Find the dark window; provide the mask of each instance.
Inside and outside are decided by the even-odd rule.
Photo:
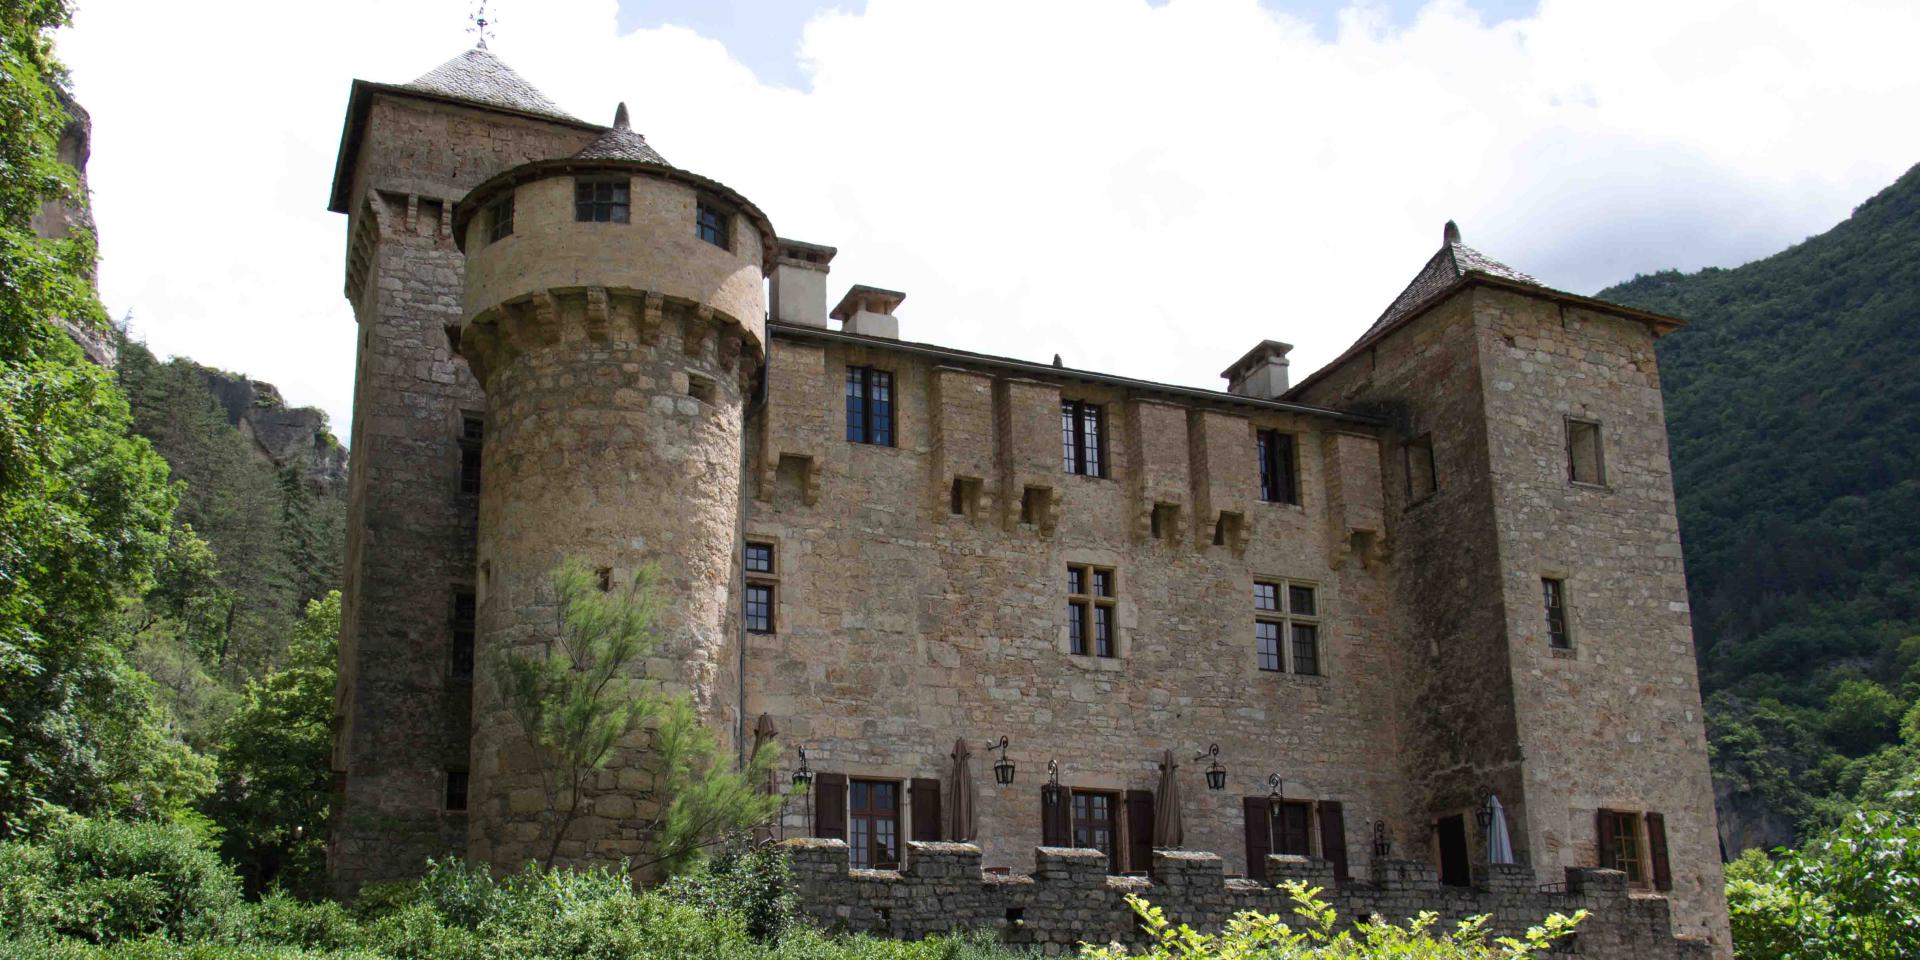
[[[1116,800],[1114,794],[1098,792],[1083,792],[1075,790],[1071,796],[1073,845],[1078,848],[1097,849],[1108,855],[1113,870],[1117,872],[1119,868],[1116,852],[1114,819]]]
[[[514,199],[513,193],[510,191],[488,206],[488,243],[496,242],[513,233]]]
[[[1257,432],[1257,451],[1260,464],[1260,494],[1262,501],[1291,504],[1298,504],[1294,435],[1273,430],[1262,430]]]
[[[1254,582],[1256,667],[1262,671],[1281,672],[1288,671],[1302,675],[1320,675],[1316,592],[1312,585],[1293,583]],[[1287,642],[1283,651],[1283,637]]]
[[[457,679],[470,679],[473,675],[476,631],[476,598],[474,593],[469,591],[457,591],[453,596],[449,669],[450,676]]]
[[[468,809],[469,773],[465,770],[447,770],[445,777],[445,809],[450,812],[462,812]]]
[[[1646,882],[1639,847],[1639,815],[1635,813],[1608,811],[1603,814],[1611,820],[1611,836],[1604,839],[1611,841],[1602,852],[1601,867],[1626,872],[1629,883],[1638,884]]]
[[[1255,621],[1257,665],[1260,670],[1278,672],[1283,670],[1279,636],[1281,624],[1269,621]]]
[[[1311,624],[1295,623],[1292,627],[1292,641],[1293,673],[1310,676],[1319,674],[1318,655],[1318,639],[1317,626]]]
[[[1105,477],[1103,408],[1099,405],[1073,401],[1062,401],[1063,468],[1065,472],[1093,477]]]
[[[605,222],[626,223],[629,219],[629,181],[624,179],[612,180],[575,180],[576,222]]]
[[[1550,647],[1557,649],[1570,649],[1571,645],[1566,614],[1564,581],[1552,578],[1542,578],[1544,608],[1547,621]]]
[[[755,583],[748,583],[745,589],[745,609],[746,627],[749,632],[765,634],[774,632],[773,606],[774,602],[774,588],[773,584]]]
[[[730,218],[726,212],[703,200],[698,202],[696,210],[697,234],[701,240],[725,249],[730,249]]]
[[[1268,611],[1280,611],[1278,587],[1276,584],[1255,582],[1254,586],[1255,606],[1257,610]]]
[[[1116,585],[1114,570],[1089,566],[1071,565],[1067,568],[1069,648],[1073,655],[1090,655],[1108,658],[1118,656],[1114,622]]]
[[[748,572],[757,573],[770,573],[774,572],[773,548],[771,544],[748,542],[745,548],[745,568]]]
[[[849,367],[847,371],[846,400],[847,440],[855,442],[889,446],[893,443],[892,382],[891,372],[867,367]]]
[[[1311,805],[1306,801],[1279,801],[1272,804],[1273,827],[1273,852],[1281,855],[1311,856],[1310,844],[1311,826]]]
[[[600,567],[597,571],[597,583],[598,589],[602,592],[611,592],[613,585],[613,575],[612,568],[608,567]]]
[[[890,781],[851,780],[849,784],[849,844],[852,867],[860,869],[893,869],[899,866],[899,785]]]
[[[1407,483],[1408,501],[1418,500],[1437,491],[1437,476],[1431,434],[1424,434],[1404,444],[1403,450]]]
[[[462,433],[459,442],[461,460],[460,465],[459,492],[468,495],[479,494],[482,474],[482,452],[484,437],[484,421],[478,417],[468,416],[463,418]]]
[[[1569,480],[1580,483],[1604,484],[1604,465],[1601,429],[1598,422],[1569,419],[1567,423],[1567,467]]]

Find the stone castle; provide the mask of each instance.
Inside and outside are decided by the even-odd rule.
[[[954,350],[902,336],[899,291],[855,285],[828,310],[831,247],[779,238],[766,214],[733,187],[669,164],[619,113],[612,128],[572,118],[481,46],[406,84],[353,82],[329,208],[348,216],[345,289],[358,323],[347,568],[334,758],[337,798],[329,864],[339,890],[406,875],[449,851],[509,868],[538,853],[538,770],[495,690],[495,650],[538,647],[554,630],[549,573],[564,556],[585,559],[613,586],[657,564],[667,652],[643,668],[686,691],[732,756],[771,736],[782,786],[803,767],[813,786],[781,816],[821,914],[900,933],[924,930],[820,872],[954,884],[978,891],[1078,874],[1189,891],[1203,850],[1216,886],[1323,873],[1355,904],[1388,889],[1467,906],[1505,890],[1518,908],[1616,890],[1617,915],[1658,930],[1663,948],[1606,948],[1610,920],[1582,938],[1590,956],[1731,955],[1655,348],[1680,321],[1555,290],[1466,246],[1449,223],[1439,249],[1358,342],[1321,370],[1290,383],[1286,343],[1262,342],[1228,367],[1222,392]],[[567,862],[614,861],[641,848],[639,738],[595,782],[560,854]],[[982,919],[1047,928],[1040,899],[985,898]],[[973,743],[971,787],[954,775],[960,739]]]

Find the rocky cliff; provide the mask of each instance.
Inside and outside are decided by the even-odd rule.
[[[288,407],[275,385],[204,367],[196,367],[202,382],[225,412],[229,423],[251,442],[256,455],[279,469],[296,469],[315,490],[343,497],[347,479],[348,451],[330,432],[325,413],[313,407]]]

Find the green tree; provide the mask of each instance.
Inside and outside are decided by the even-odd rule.
[[[219,758],[220,787],[206,809],[222,830],[222,853],[239,871],[251,893],[276,884],[301,893],[319,892],[323,881],[325,827],[330,807],[328,784],[338,636],[342,614],[338,591],[310,602],[291,642],[288,665],[246,684],[239,707],[225,726]]]
[[[660,608],[653,568],[643,568],[625,589],[603,589],[600,574],[571,557],[551,573],[556,625],[554,636],[537,655],[506,649],[498,659],[503,702],[538,756],[545,803],[541,825],[545,864],[550,866],[582,806],[588,784],[633,732],[645,729],[649,742],[635,769],[645,781],[643,825],[652,849],[633,869],[675,872],[728,831],[763,822],[777,809],[778,799],[756,789],[773,757],[757,754],[744,772],[715,762],[716,741],[698,721],[689,698],[663,692],[654,679],[632,679],[631,666],[652,654],[660,642],[654,625]]]
[[[1728,896],[1736,951],[1740,957],[1767,960],[1820,960],[1843,957],[1853,960],[1890,960],[1920,956],[1920,817],[1909,810],[1853,811],[1834,832],[1796,852],[1785,852],[1773,863],[1752,851],[1729,869]]]
[[[1837,749],[1852,756],[1865,754],[1893,739],[1906,705],[1880,684],[1865,680],[1854,679],[1843,681],[1829,698],[1824,719],[1827,738]]]

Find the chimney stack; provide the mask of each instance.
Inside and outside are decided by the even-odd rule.
[[[776,237],[776,256],[771,285],[771,310],[774,321],[823,328],[827,326],[826,293],[826,279],[830,262],[837,252],[835,248]]]
[[[1277,399],[1289,389],[1290,383],[1288,354],[1293,347],[1289,344],[1268,340],[1259,344],[1220,375],[1229,381],[1228,392],[1234,395],[1266,400]]]
[[[844,332],[897,340],[899,336],[899,323],[893,312],[905,297],[905,293],[862,285],[854,285],[847,293],[831,313],[832,318],[842,321]]]

